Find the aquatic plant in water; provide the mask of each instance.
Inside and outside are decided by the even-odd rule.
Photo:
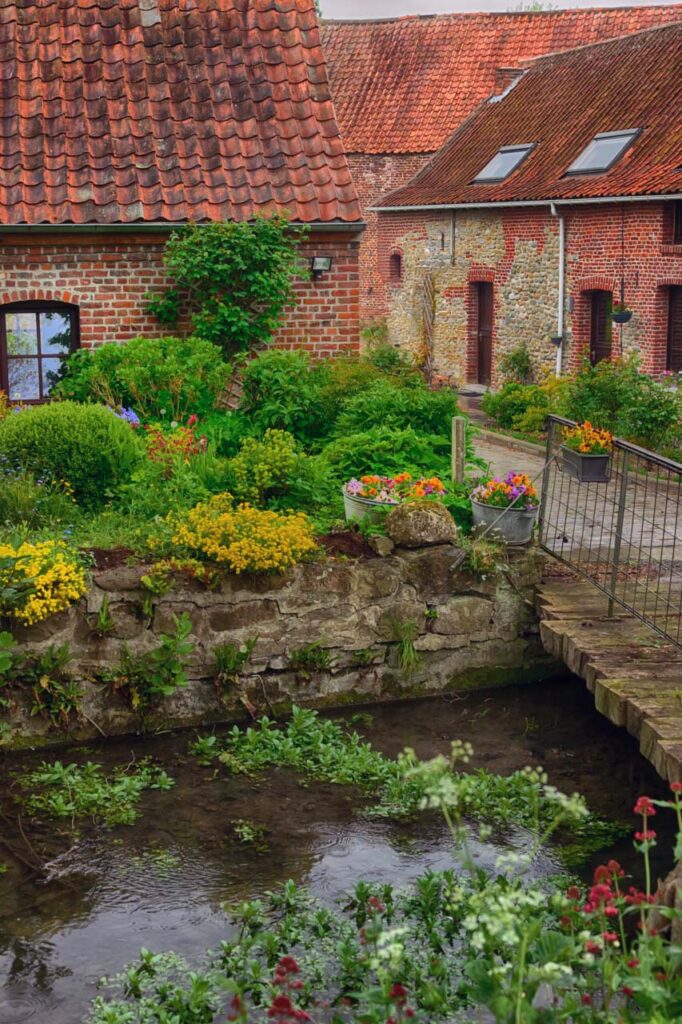
[[[31,814],[59,819],[70,819],[72,827],[78,818],[88,818],[109,826],[134,823],[138,816],[137,806],[143,792],[148,789],[165,790],[172,788],[174,781],[165,771],[151,763],[150,759],[146,758],[135,763],[118,767],[108,774],[103,773],[101,765],[91,762],[81,765],[73,763],[64,764],[60,761],[44,763],[37,769],[19,776],[20,785],[26,793],[24,803]]]

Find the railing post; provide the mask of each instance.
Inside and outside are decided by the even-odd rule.
[[[467,421],[465,417],[455,416],[452,420],[452,466],[451,470],[453,483],[460,484],[464,482],[465,476],[466,444],[466,425]]]
[[[626,448],[623,453],[618,503],[618,509],[613,553],[608,610],[608,617],[613,617],[615,606],[614,601],[617,583],[622,546],[626,500],[628,476],[629,453]]]
[[[549,482],[550,465],[553,453],[554,443],[554,430],[556,425],[551,415],[547,421],[547,440],[545,458],[545,466],[542,479],[541,489],[540,506],[538,520],[538,533],[540,545],[543,541],[543,530]]]

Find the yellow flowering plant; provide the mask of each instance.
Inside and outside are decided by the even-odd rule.
[[[605,430],[593,427],[589,420],[572,428],[563,428],[563,443],[566,448],[584,455],[609,455],[613,449],[613,435]]]
[[[221,494],[199,504],[189,512],[172,515],[168,520],[172,529],[172,547],[176,553],[209,562],[235,573],[250,572],[283,571],[318,551],[310,521],[304,513],[286,513],[257,509],[248,504],[234,505],[230,494]]]
[[[23,625],[30,626],[42,621],[51,615],[64,610],[86,593],[88,583],[86,571],[77,558],[65,545],[58,541],[49,540],[35,543],[24,542],[20,546],[0,545],[0,615],[15,620]]]

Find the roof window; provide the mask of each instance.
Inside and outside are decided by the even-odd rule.
[[[496,182],[503,181],[515,170],[531,151],[536,143],[502,147],[483,168],[475,178],[474,183]]]
[[[607,171],[622,155],[640,133],[639,129],[600,133],[596,135],[567,170],[566,174],[580,174],[601,173]]]

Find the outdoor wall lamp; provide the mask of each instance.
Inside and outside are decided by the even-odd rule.
[[[313,256],[310,262],[310,267],[312,275],[314,281],[318,281],[324,273],[330,272],[332,265],[332,256]]]

